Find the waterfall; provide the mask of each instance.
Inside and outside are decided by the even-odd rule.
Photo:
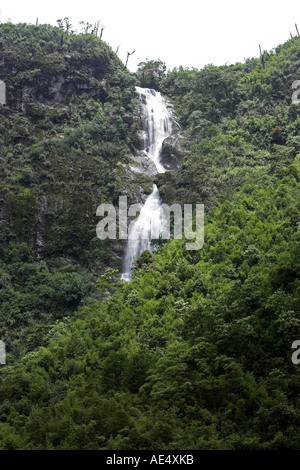
[[[155,163],[158,174],[166,171],[160,160],[163,141],[172,134],[172,118],[171,113],[164,98],[160,93],[153,90],[136,87],[139,98],[141,112],[142,128],[142,141],[143,149],[146,158],[150,158]],[[151,242],[152,239],[158,239],[162,232],[164,221],[164,215],[157,186],[153,185],[152,192],[148,197],[140,212],[139,216],[130,226],[124,262],[124,271],[121,278],[126,281],[130,279],[132,265],[135,259],[139,257],[142,252],[146,250],[152,251]]]
[[[158,173],[163,173],[166,171],[160,161],[161,151],[163,142],[172,132],[172,124],[170,112],[167,107],[166,102],[162,95],[160,93],[150,89],[144,89],[139,87],[135,87],[140,97],[141,111],[141,115],[143,127],[142,139],[143,141],[143,149],[147,157],[151,159],[155,164]]]

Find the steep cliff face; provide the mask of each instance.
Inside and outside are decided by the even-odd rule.
[[[7,106],[1,109],[1,133],[3,178],[5,183],[2,216],[17,240],[26,242],[31,250],[34,258],[49,261],[65,258],[79,264],[101,266],[109,262],[101,248],[101,242],[96,239],[93,233],[97,222],[95,215],[96,208],[104,199],[108,202],[115,202],[120,191],[124,191],[123,179],[131,180],[126,163],[130,155],[135,152],[134,139],[136,123],[133,112],[136,102],[134,77],[126,71],[117,57],[107,45],[92,35],[74,35],[46,25],[36,26],[6,24],[0,26],[0,44],[1,56],[0,77],[6,82],[7,96]],[[117,264],[122,250],[115,243],[109,259]],[[138,184],[133,190],[131,181],[131,194],[137,198],[140,190]],[[94,244],[90,245],[91,238]]]
[[[1,78],[7,83],[7,97],[8,105],[19,110],[26,111],[26,105],[32,101],[67,103],[73,94],[79,95],[85,92],[91,97],[99,97],[103,102],[108,96],[112,75],[123,67],[118,58],[106,44],[91,35],[76,36],[47,25],[35,26],[22,24],[16,25],[7,24],[1,26],[0,39],[1,60],[0,65]]]
[[[27,328],[34,316],[38,322],[47,316],[47,322],[72,312],[107,266],[120,269],[125,242],[116,240],[99,240],[96,235],[96,227],[99,220],[95,210],[103,202],[117,204],[119,195],[128,195],[129,203],[143,201],[149,191],[153,168],[143,162],[139,151],[137,97],[135,89],[136,78],[126,70],[109,46],[92,35],[75,35],[47,25],[42,26],[2,24],[0,28],[0,77],[6,84],[6,106],[0,106],[0,154],[1,188],[0,214],[1,226],[0,255],[5,289],[1,300],[5,303],[9,296],[16,299],[0,313],[2,333],[9,343],[7,325],[11,320],[15,325],[14,341],[18,336],[19,328]],[[77,275],[73,291],[63,294],[58,303],[54,298],[56,288],[28,305],[24,298],[30,291],[30,287],[45,270],[55,284],[58,273],[67,278]],[[20,271],[25,262],[27,271],[21,275]],[[15,343],[15,353],[19,350]],[[65,302],[63,296],[70,299]]]

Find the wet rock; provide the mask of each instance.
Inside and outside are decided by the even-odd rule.
[[[181,142],[183,140],[183,136],[179,134],[174,134],[164,140],[162,147],[161,163],[162,163],[166,170],[175,170],[181,167],[182,159],[183,159],[184,151]]]
[[[157,174],[157,171],[155,163],[150,159],[144,151],[141,151],[136,154],[131,156],[130,170],[134,173],[138,173],[142,174],[146,176],[153,177]]]

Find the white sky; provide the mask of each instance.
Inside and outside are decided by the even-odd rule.
[[[146,1],[130,0],[85,0],[75,3],[76,0],[51,0],[46,2],[42,0],[2,0],[0,7],[1,14],[0,18],[3,23],[9,19],[14,23],[21,22],[35,23],[37,17],[40,23],[56,24],[56,19],[69,17],[75,29],[79,29],[79,21],[83,20],[92,23],[99,19],[104,26],[103,38],[115,51],[119,44],[119,58],[125,63],[127,52],[137,51],[129,58],[129,68],[134,72],[138,63],[146,59],[160,59],[166,62],[168,68],[179,66],[200,68],[209,63],[220,65],[242,61],[246,58],[260,55],[258,44],[268,51],[290,38],[290,31],[295,35],[295,22],[300,32],[300,2],[295,0],[223,0],[150,0]]]

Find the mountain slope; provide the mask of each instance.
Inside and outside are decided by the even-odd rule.
[[[140,186],[145,181],[135,182],[127,168],[129,157],[134,151],[138,123],[134,116],[136,97],[134,86],[136,81],[106,44],[90,34],[75,35],[47,25],[0,24],[1,78],[6,82],[7,106],[0,108],[1,178],[1,200],[0,204],[1,238],[0,246],[1,260],[1,338],[6,341],[11,358],[38,344],[43,333],[55,319],[71,314],[77,307],[83,297],[89,294],[94,283],[107,266],[120,268],[124,244],[113,240],[106,244],[97,238],[95,228],[100,219],[96,217],[96,208],[102,201],[116,203],[119,195],[127,192],[134,201],[140,197]],[[26,333],[33,335],[29,344]],[[24,337],[20,341],[20,330]]]
[[[13,365],[2,368],[0,418],[0,449],[299,449],[299,367],[291,362],[291,343],[299,337],[299,206],[299,107],[291,103],[291,84],[297,79],[300,41],[296,38],[265,54],[262,61],[255,59],[228,67],[207,67],[200,71],[179,69],[160,77],[159,87],[172,101],[181,126],[180,149],[174,147],[182,156],[182,168],[156,177],[164,202],[205,203],[205,244],[200,251],[185,251],[185,240],[175,240],[163,245],[154,255],[146,252],[137,260],[131,283],[120,283],[114,271],[107,271],[97,284],[99,292],[69,318],[61,318],[67,309],[62,305],[56,324],[34,335],[36,350],[24,355]],[[61,268],[53,272],[57,278],[53,288],[72,282],[76,294],[80,289],[69,272]],[[18,271],[20,286],[26,285],[21,275],[27,266],[23,245],[18,252]],[[37,294],[45,286],[52,286],[44,273],[36,282]],[[134,128],[125,134],[135,147]],[[108,293],[113,294],[103,302],[96,300]],[[128,113],[134,114],[133,100]],[[73,145],[68,141],[65,152]],[[102,146],[102,134],[97,140]],[[61,298],[67,298],[62,289]]]

